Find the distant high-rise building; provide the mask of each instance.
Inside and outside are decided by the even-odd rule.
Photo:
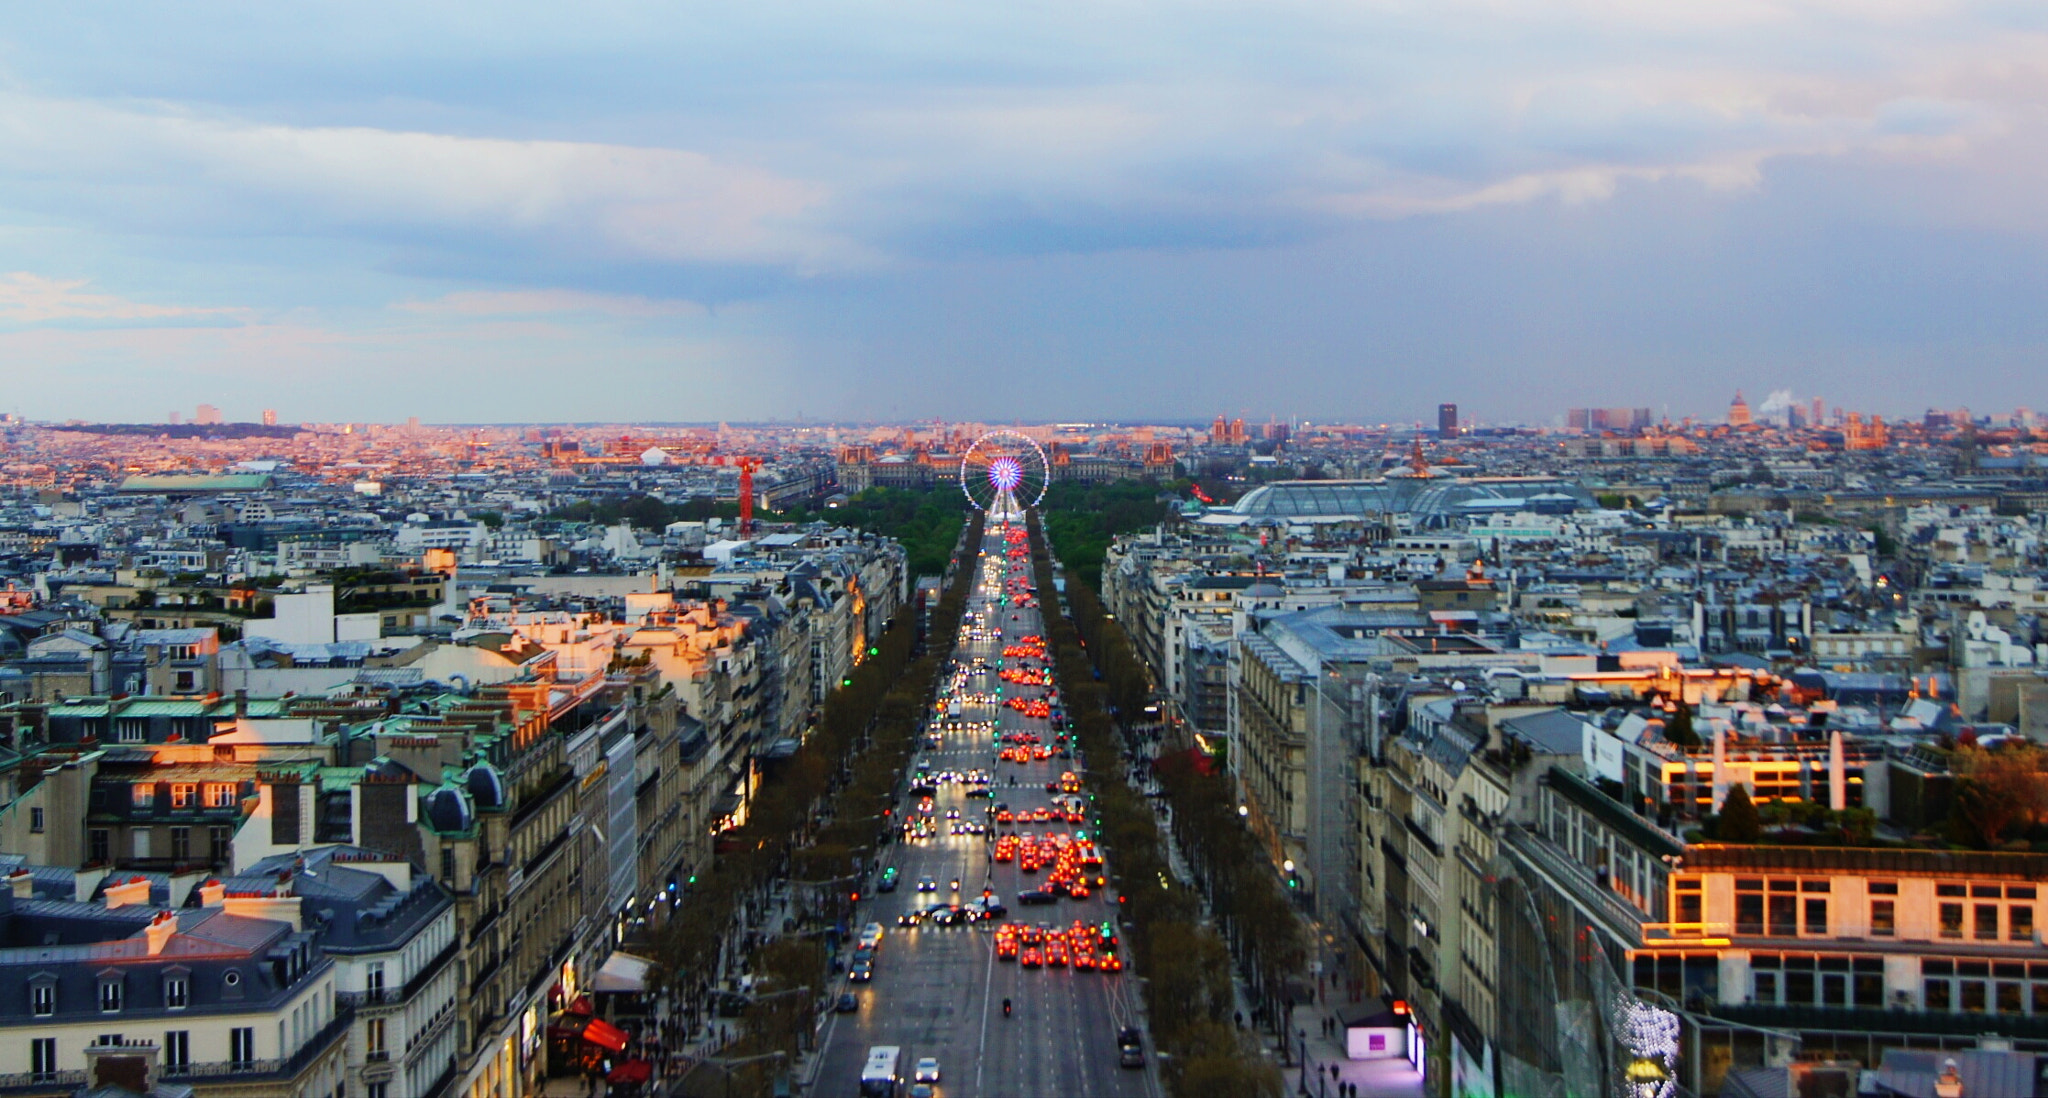
[[[417,434],[420,426],[420,421],[418,416],[413,416],[408,418],[406,426],[408,433]]]
[[[169,415],[168,423],[175,426],[181,424],[181,413],[176,410],[172,410]]]
[[[1750,407],[1739,389],[1728,409],[1727,424],[1733,427],[1749,426],[1754,422]]]
[[[1460,430],[1459,426],[1458,407],[1455,403],[1441,403],[1438,408],[1438,422],[1437,433],[1440,438],[1450,439],[1458,437]]]
[[[1816,427],[1822,426],[1824,420],[1824,404],[1822,399],[1818,397],[1813,397],[1810,403],[1809,425]]]
[[[1655,422],[1651,408],[1610,407],[1606,408],[1575,408],[1567,411],[1567,428],[1589,431],[1614,431],[1621,432],[1649,429]]]
[[[201,403],[197,407],[193,423],[200,425],[216,425],[222,422],[221,414],[217,408],[210,404]]]
[[[273,409],[264,409],[262,413],[262,423],[266,426],[276,426],[278,422],[277,412]]]

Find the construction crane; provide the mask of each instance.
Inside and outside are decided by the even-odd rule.
[[[727,455],[716,458],[716,464],[737,467],[739,471],[738,495],[739,499],[739,532],[742,539],[753,534],[754,472],[764,464],[764,459],[756,456],[736,455]]]

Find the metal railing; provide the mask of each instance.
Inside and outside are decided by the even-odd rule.
[[[1601,883],[1582,866],[1555,850],[1542,838],[1521,827],[1503,828],[1503,837],[1510,848],[1540,871],[1553,878],[1561,893],[1571,900],[1588,904],[1594,909],[1592,913],[1632,946],[1642,946],[1643,928],[1648,916]]]

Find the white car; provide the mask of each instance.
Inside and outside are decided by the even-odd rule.
[[[940,1070],[938,1060],[934,1057],[923,1057],[917,1061],[914,1073],[914,1081],[921,1083],[936,1083],[940,1081]]]

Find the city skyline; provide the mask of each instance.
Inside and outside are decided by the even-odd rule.
[[[377,419],[398,407],[436,421],[685,419],[1115,418],[1298,415],[1427,421],[1441,400],[1484,422],[1595,401],[1711,417],[1735,391],[1881,395],[1897,408],[2030,406],[2043,339],[2038,58],[2048,15],[1991,3],[1538,5],[1502,1],[1417,8],[1299,4],[1178,12],[1050,4],[1029,14],[839,9],[700,15],[629,5],[576,14],[316,8],[255,18],[218,8],[25,13],[0,37],[9,127],[0,136],[0,353],[12,368],[8,409],[36,418],[152,419],[173,406],[315,407],[336,420]]]

